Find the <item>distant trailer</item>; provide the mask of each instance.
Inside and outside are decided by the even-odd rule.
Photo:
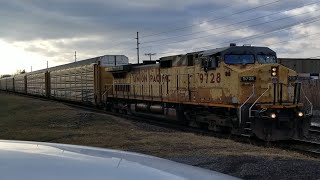
[[[320,59],[299,58],[298,58],[278,58],[278,63],[283,65],[289,68],[294,70],[298,73],[310,73],[311,75],[314,74],[319,74],[320,72]]]

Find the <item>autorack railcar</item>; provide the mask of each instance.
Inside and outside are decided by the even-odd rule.
[[[7,77],[3,78],[0,79],[0,86],[1,90],[10,91],[10,92],[14,92],[14,79],[11,75],[11,77]]]
[[[126,56],[120,55],[106,55],[103,56],[92,58],[86,60],[68,64],[55,67],[49,69],[50,80],[49,84],[50,88],[49,92],[51,98],[59,99],[76,102],[79,102],[87,104],[101,106],[101,98],[103,94],[103,84],[108,84],[112,83],[113,78],[111,74],[105,71],[105,67],[112,66],[117,66],[127,64],[129,60]]]
[[[6,91],[6,78],[1,78],[0,81],[0,90]]]
[[[23,93],[26,94],[27,92],[26,74],[19,74],[17,75],[16,75],[13,77],[14,81],[14,86],[15,92],[19,93]]]
[[[49,87],[49,74],[47,69],[43,70],[41,70],[28,73],[27,72],[26,78],[27,94],[38,96],[49,97],[48,91]]]

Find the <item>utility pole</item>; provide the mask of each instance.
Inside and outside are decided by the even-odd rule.
[[[32,71],[32,65],[31,67],[31,73]]]
[[[150,62],[152,60],[152,56],[156,55],[156,53],[145,53],[145,56],[149,56],[150,58]]]
[[[77,61],[77,57],[76,50],[74,55],[75,59],[75,63]]]
[[[47,70],[49,68],[48,64],[48,60],[47,63]]]
[[[137,49],[136,47],[137,51],[137,55],[138,65],[139,63],[139,43],[140,45],[139,40],[139,32],[137,32],[137,37],[134,39],[137,39]]]

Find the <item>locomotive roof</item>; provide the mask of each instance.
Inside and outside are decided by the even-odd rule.
[[[93,63],[97,63],[100,58],[104,56],[99,56],[97,57],[91,58],[75,62],[70,63],[57,66],[49,68],[49,71],[53,71],[58,70],[69,68],[75,67],[83,65],[88,65]]]
[[[213,49],[200,52],[199,55],[204,56],[208,56],[216,54],[218,54],[218,53],[222,55],[229,54],[261,54],[276,55],[276,53],[274,51],[267,47],[246,46],[232,46],[228,47]]]
[[[203,51],[191,52],[192,53],[183,54],[168,56],[160,58],[160,61],[172,60],[173,57],[182,56],[188,55],[197,54],[200,56],[208,56],[212,55],[219,54],[222,56],[226,54],[255,54],[255,55],[259,54],[276,55],[276,52],[267,47],[248,46],[228,46],[230,47],[225,47],[207,50]]]
[[[61,70],[69,68],[72,68],[80,66],[94,64],[94,63],[98,63],[103,57],[112,56],[118,56],[127,57],[123,55],[102,55],[104,56],[99,56],[87,59],[74,62],[73,62],[66,64],[60,65],[53,67],[51,67],[47,69],[43,69],[31,72],[25,73],[29,75],[32,74],[46,73],[48,71],[52,71]]]
[[[99,56],[97,57],[91,58],[79,61],[66,64],[55,66],[56,67],[51,67],[47,69],[43,69],[31,72],[25,73],[30,75],[31,74],[46,73],[47,71],[51,71],[63,69],[75,67],[82,65],[92,64],[93,63],[97,63],[98,60],[102,57],[104,56]]]

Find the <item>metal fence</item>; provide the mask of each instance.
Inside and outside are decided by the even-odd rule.
[[[312,103],[314,107],[315,110],[320,110],[320,81],[319,79],[317,80],[304,80],[303,83],[303,89],[305,93],[305,94],[309,99]],[[302,99],[303,103],[305,100],[306,99]]]

